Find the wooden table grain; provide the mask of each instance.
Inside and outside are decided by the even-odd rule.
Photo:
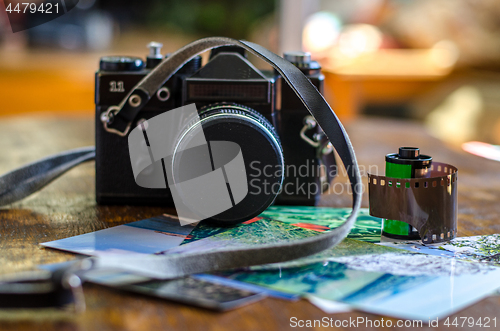
[[[135,294],[122,292],[92,284],[84,284],[87,310],[81,314],[27,311],[0,311],[0,330],[280,330],[293,329],[290,324],[291,316],[301,320],[329,318],[347,320],[361,317],[374,321],[388,318],[361,312],[328,315],[306,301],[290,302],[270,298],[229,312],[214,312]],[[38,243],[86,233],[146,218],[163,213],[165,209],[153,207],[117,206],[97,206],[94,199],[94,163],[87,163],[71,171],[40,192],[22,201],[0,209],[0,274],[34,269],[39,264],[65,261],[73,258],[73,254],[42,248]],[[435,160],[456,165],[459,170],[459,236],[500,233],[500,223],[497,218],[500,213],[500,163],[487,160],[467,154],[455,146],[447,146],[429,135],[421,125],[409,122],[372,118],[360,118],[346,125],[358,157],[362,173],[378,169],[383,174],[385,153],[397,152],[399,146],[409,145],[420,147],[423,153],[432,155]],[[88,117],[70,117],[66,118],[45,116],[41,117],[6,117],[0,119],[0,172],[3,173],[23,164],[47,155],[65,150],[94,144],[93,119]],[[500,296],[491,296],[457,313],[452,317],[500,317]],[[322,206],[345,207],[350,206],[350,197],[345,194],[325,194],[321,200]],[[461,330],[443,326],[441,320],[439,330]],[[345,183],[346,178],[341,176],[337,181]],[[366,192],[362,206],[367,207]]]

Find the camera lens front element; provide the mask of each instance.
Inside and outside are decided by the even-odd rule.
[[[187,127],[184,133],[178,141],[176,150],[187,151],[182,153],[174,153],[172,160],[172,173],[174,182],[185,182],[190,178],[183,176],[205,168],[200,162],[207,160],[207,166],[213,171],[222,169],[231,201],[221,201],[228,198],[224,195],[220,194],[220,200],[216,204],[231,203],[230,208],[212,217],[208,221],[221,225],[230,225],[248,220],[258,215],[271,205],[281,189],[284,173],[284,161],[280,141],[273,127],[263,115],[247,107],[231,104],[215,104],[200,110],[200,120]],[[208,147],[202,146],[196,143],[201,133],[205,136]],[[191,199],[182,199],[197,204],[204,202]],[[187,206],[193,210],[197,206]]]

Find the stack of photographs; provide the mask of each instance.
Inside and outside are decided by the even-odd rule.
[[[380,243],[381,220],[368,215],[368,209],[362,209],[355,225],[348,238],[335,247],[315,255],[287,262],[257,266],[206,275],[195,275],[178,280],[160,281],[134,277],[134,271],[108,270],[104,272],[97,269],[86,275],[86,280],[94,282],[203,307],[222,310],[253,302],[267,295],[289,300],[295,300],[300,297],[306,298],[320,307],[339,305],[344,312],[348,307],[399,318],[429,320],[446,316],[487,296],[500,287],[500,268],[493,262],[496,258],[491,236],[478,238],[458,239],[449,245],[461,248],[454,251],[446,245],[432,248],[416,243]],[[258,217],[232,228],[213,227],[202,222],[192,229],[179,244],[149,253],[160,254],[205,251],[222,247],[242,245],[258,245],[271,242],[296,240],[318,235],[340,225],[351,212],[346,208],[289,207],[272,207]],[[492,244],[472,253],[463,247],[467,241]],[[65,249],[60,241],[56,246],[54,242],[46,247]],[[173,229],[167,230],[163,228],[162,232],[175,233]],[[107,254],[112,254],[115,248],[109,247]],[[65,245],[71,244],[71,238],[66,238]],[[433,251],[441,254],[421,254]],[[485,258],[489,258],[491,263],[483,263]]]

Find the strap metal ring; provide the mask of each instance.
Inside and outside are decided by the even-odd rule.
[[[167,101],[170,97],[170,90],[166,87],[162,87],[157,91],[157,95],[156,93],[158,99],[163,102]],[[162,94],[165,94],[165,96],[162,96]]]
[[[142,102],[142,98],[138,95],[137,94],[133,94],[129,99],[128,101],[130,105],[131,106],[135,108],[139,106],[140,106],[141,102]]]
[[[109,127],[109,125],[113,123],[114,118],[121,108],[117,106],[112,106],[107,109],[107,111],[102,113],[100,117],[100,119],[103,124],[104,129],[108,132],[116,134],[122,137],[126,136],[130,130],[132,124],[130,123],[128,124],[123,132],[120,131]]]

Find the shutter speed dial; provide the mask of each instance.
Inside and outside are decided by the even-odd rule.
[[[140,58],[136,57],[122,56],[108,56],[100,58],[100,70],[105,71],[111,71],[115,72],[124,71],[141,71],[144,67],[144,61]]]

